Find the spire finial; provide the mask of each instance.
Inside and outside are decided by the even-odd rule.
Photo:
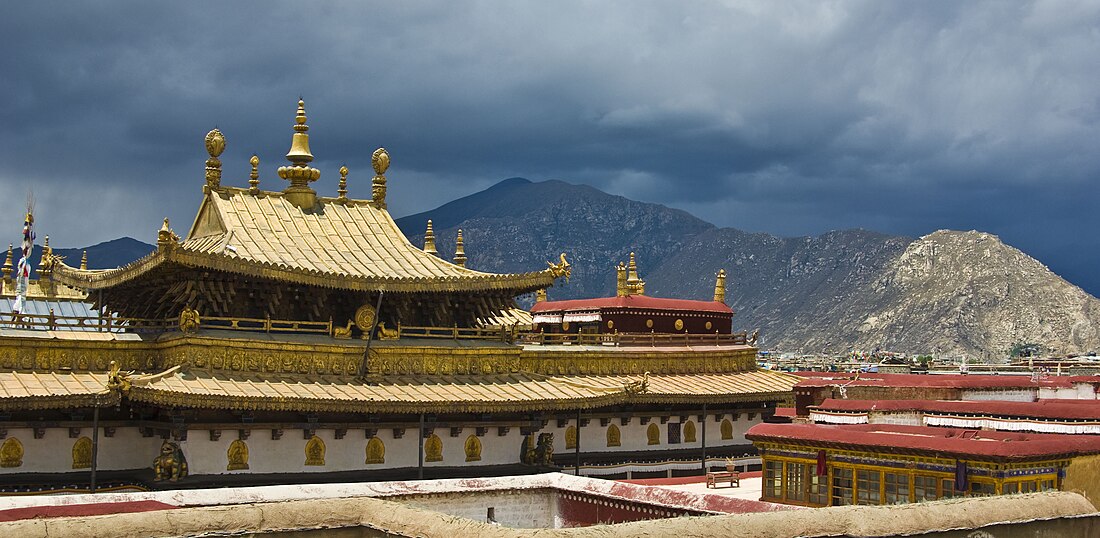
[[[2,267],[3,278],[5,282],[10,282],[13,270],[13,245],[9,243],[6,259]]]
[[[82,257],[80,267],[81,270],[87,270],[87,250],[83,250],[82,255]]]
[[[158,232],[157,237],[157,242],[158,250],[163,250],[169,248],[178,244],[179,238],[170,227],[169,219],[165,217],[162,226]]]
[[[457,232],[455,254],[453,260],[455,265],[462,267],[465,267],[467,259],[464,250],[464,243],[462,231],[460,228]]]
[[[390,158],[386,149],[379,147],[372,155],[372,166],[376,174],[372,182],[372,200],[376,207],[382,209],[386,209],[386,186],[387,180],[384,174],[387,170],[390,164]]]
[[[628,295],[644,295],[644,288],[645,282],[639,278],[634,252],[630,252],[629,261],[627,268],[627,274],[626,287]]]
[[[438,255],[435,243],[435,237],[432,220],[427,220],[427,226],[424,238],[424,251],[433,255]]]
[[[220,188],[221,172],[221,162],[218,157],[221,155],[225,148],[226,143],[225,138],[219,129],[215,128],[207,133],[205,140],[205,146],[210,156],[206,162],[205,175],[207,186],[212,189]]]
[[[255,195],[259,193],[259,178],[258,167],[260,160],[256,154],[253,154],[249,161],[251,168],[249,183],[250,185],[250,193]]]
[[[548,298],[547,294],[547,290],[544,288],[536,291],[536,295],[535,302],[537,303],[542,302],[546,302]]]
[[[338,198],[342,201],[347,201],[347,176],[349,172],[348,168],[344,165],[339,169],[340,179],[338,187]]]
[[[318,180],[321,174],[318,170],[307,165],[314,159],[309,147],[309,141],[308,128],[304,106],[304,101],[300,97],[296,116],[291,147],[285,158],[293,165],[278,168],[278,175],[282,178],[290,181],[290,185],[284,192],[289,202],[303,209],[312,209],[316,203],[316,193],[309,187],[309,183]]]
[[[725,291],[726,273],[724,269],[720,269],[716,276],[716,280],[713,301],[725,304]]]
[[[621,262],[619,262],[616,268],[616,275],[617,281],[616,296],[621,297],[628,296],[629,294],[627,286],[627,268],[625,264]]]

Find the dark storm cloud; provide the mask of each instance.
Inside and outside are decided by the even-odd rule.
[[[1095,149],[1100,120],[1100,16],[1096,2],[967,2],[488,3],[281,3],[22,3],[5,9],[6,54],[0,55],[0,93],[6,101],[0,185],[13,239],[19,234],[18,208],[33,185],[41,228],[67,247],[128,235],[150,241],[164,214],[186,230],[202,190],[203,134],[217,124],[228,138],[225,183],[245,185],[250,153],[259,153],[265,188],[283,188],[273,169],[284,161],[296,97],[305,95],[321,192],[334,193],[338,166],[348,163],[352,192],[367,196],[370,151],[383,144],[391,151],[391,207],[397,215],[423,210],[512,176],[584,182],[618,194],[685,208],[717,224],[794,235],[855,226],[917,236],[945,227],[994,232],[1096,293],[1100,280],[1090,269],[1100,261],[1100,239],[1089,219],[1096,197],[1100,155]]]

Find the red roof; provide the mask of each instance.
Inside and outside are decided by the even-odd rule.
[[[791,419],[796,418],[796,408],[792,407],[776,407],[775,410],[774,416],[780,418],[786,418]]]
[[[623,297],[612,297],[585,299],[557,301],[547,301],[535,303],[531,309],[532,313],[560,312],[573,311],[587,311],[607,309],[637,309],[660,310],[699,311],[718,313],[733,314],[732,309],[724,303],[713,301],[705,301],[651,297],[642,295],[632,295]]]
[[[1071,400],[1055,399],[1032,402],[990,401],[905,400],[864,400],[826,399],[820,405],[812,407],[811,410],[856,412],[873,410],[882,411],[923,411],[927,412],[969,414],[991,416],[1022,417],[1075,420],[1100,420],[1100,400]]]
[[[814,377],[805,379],[797,384],[795,388],[806,387],[823,387],[839,385],[851,386],[926,388],[996,389],[1015,388],[1057,387],[1070,388],[1073,384],[1069,377],[1054,376],[1041,378],[1038,382],[1033,382],[1030,376],[994,375],[933,374],[929,375],[917,374],[901,374],[861,373],[857,379],[855,374],[843,373],[835,373],[830,376]]]
[[[926,454],[1006,460],[1070,456],[1100,453],[1100,435],[1067,435],[968,430],[952,428],[874,424],[842,425],[763,423],[753,426],[745,435],[751,441],[776,441],[822,448],[838,446],[886,451],[896,450]]]

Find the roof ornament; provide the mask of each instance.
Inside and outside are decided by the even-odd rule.
[[[616,268],[617,285],[616,290],[616,295],[619,297],[624,297],[629,295],[627,287],[627,269],[625,263],[619,262]]]
[[[13,272],[13,246],[10,242],[7,252],[7,256],[2,268],[3,279],[9,286],[11,282],[11,276]]]
[[[82,257],[80,267],[81,270],[87,270],[87,250],[83,250]]]
[[[560,278],[564,277],[568,281],[571,275],[571,266],[566,259],[566,254],[561,252],[559,263],[555,264],[551,262],[548,262],[549,270],[555,278]]]
[[[158,232],[157,245],[159,251],[169,249],[178,245],[180,239],[178,235],[170,228],[169,219],[166,217],[161,228]]]
[[[347,202],[347,176],[349,172],[348,168],[344,165],[339,169],[340,179],[338,187],[338,200],[342,202]]]
[[[290,186],[283,191],[286,195],[286,199],[292,204],[303,209],[312,209],[316,204],[316,192],[308,186],[310,182],[318,180],[321,174],[319,170],[308,166],[314,157],[310,152],[307,119],[304,108],[304,101],[300,97],[296,116],[291,147],[286,156],[287,160],[293,165],[279,167],[277,171],[280,178],[290,181]]]
[[[462,231],[460,228],[457,232],[455,254],[453,260],[454,264],[464,268],[468,259],[464,251],[464,243]]]
[[[536,296],[535,301],[536,303],[545,302],[548,300],[547,291],[545,288],[536,291]]]
[[[260,191],[259,186],[259,177],[258,166],[260,162],[258,155],[254,154],[249,161],[251,168],[249,183],[250,187],[249,190],[250,194],[255,195],[259,194]]]
[[[724,269],[720,269],[716,276],[716,283],[715,285],[713,301],[725,304],[725,291],[726,273]]]
[[[630,252],[629,261],[627,268],[627,279],[626,283],[627,295],[645,295],[645,282],[639,278],[635,257],[635,252]]]
[[[390,163],[390,159],[387,151],[383,148],[377,148],[372,155],[372,166],[376,174],[372,182],[372,200],[376,207],[382,209],[386,209],[386,179],[385,175]]]
[[[205,146],[210,157],[206,162],[205,176],[207,189],[219,189],[222,172],[221,167],[221,162],[218,157],[221,155],[225,148],[226,143],[223,134],[216,128],[207,133],[205,140]]]
[[[433,228],[432,220],[428,219],[427,226],[424,238],[424,252],[437,256],[438,254],[435,243],[435,236]]]

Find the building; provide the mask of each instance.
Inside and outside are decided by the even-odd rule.
[[[629,264],[618,263],[617,269],[617,295],[612,297],[556,301],[546,301],[542,294],[531,310],[536,330],[543,333],[597,335],[615,335],[619,333],[648,334],[710,335],[719,340],[732,337],[732,309],[725,304],[725,270],[720,270],[716,276],[714,299],[709,301],[662,298],[645,296],[645,282],[639,278],[634,253],[630,253]]]
[[[220,156],[227,141],[217,129],[207,134],[204,196],[189,232],[181,239],[166,220],[157,233],[157,250],[127,266],[103,271],[71,266],[44,251],[39,286],[67,286],[87,294],[88,311],[61,324],[22,315],[0,328],[0,487],[9,490],[87,489],[91,487],[151,488],[530,473],[553,468],[585,468],[627,461],[705,460],[753,450],[743,434],[789,399],[795,376],[756,369],[755,350],[740,333],[700,345],[622,341],[618,346],[588,345],[524,333],[514,297],[553,286],[570,272],[564,255],[545,269],[519,274],[489,274],[466,267],[461,248],[452,263],[438,258],[431,243],[416,248],[401,234],[386,209],[388,153],[374,151],[370,199],[349,197],[349,169],[341,168],[337,197],[320,197],[310,186],[322,173],[312,166],[304,103],[299,101],[288,161],[277,173],[290,184],[281,191],[261,190],[259,159],[253,156],[247,188],[223,185]]]

